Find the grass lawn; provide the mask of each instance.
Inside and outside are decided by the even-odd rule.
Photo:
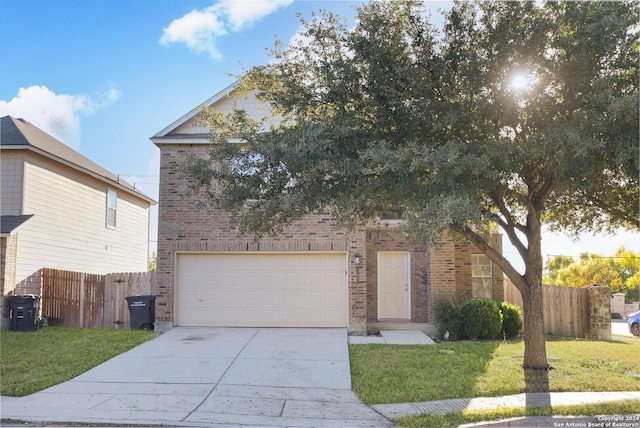
[[[146,331],[119,330],[111,329],[84,329],[64,327],[45,327],[32,332],[20,332],[0,330],[0,394],[12,396],[25,396],[68,380],[140,344],[157,336],[157,333]]]
[[[462,341],[458,342],[445,342],[430,346],[350,345],[350,355],[353,390],[363,402],[369,405],[376,404],[430,401],[457,398],[487,397],[517,394],[527,390],[522,366],[525,344],[521,341]],[[592,341],[569,338],[549,337],[547,343],[548,362],[554,367],[548,373],[550,391],[640,391],[640,341]],[[396,422],[404,426],[448,426],[457,424],[525,415],[534,412],[541,415],[554,414],[575,415],[640,413],[640,403],[618,403],[604,406],[583,406],[577,409],[502,409],[498,412],[402,418]]]
[[[503,408],[495,411],[481,412],[465,412],[461,414],[439,415],[424,415],[399,418],[395,421],[399,426],[408,427],[454,427],[458,425],[527,416],[586,416],[609,415],[635,415],[640,414],[640,402],[634,401],[628,401],[619,403],[610,403],[594,405],[558,406],[552,408],[535,408],[531,409],[515,408]],[[635,420],[626,423],[636,424]]]

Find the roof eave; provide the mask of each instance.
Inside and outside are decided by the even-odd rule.
[[[0,238],[5,238],[13,236],[18,232],[18,230],[34,216],[33,214],[28,214],[30,215],[12,216],[7,216],[10,217],[24,217],[24,219],[17,225],[11,230],[7,232],[0,232]],[[6,216],[1,216],[4,217]]]
[[[118,189],[147,202],[152,206],[157,205],[158,202],[134,188],[133,190],[129,188],[121,183],[110,178],[96,173],[90,170],[40,149],[31,145],[5,145],[0,148],[0,150],[28,150],[38,154],[54,161],[78,171],[118,188]]]
[[[202,110],[202,106],[209,107],[224,97],[231,93],[241,85],[241,81],[237,80],[210,98],[175,121],[149,138],[155,143],[154,138],[158,138],[165,137],[173,131],[188,121],[192,119]]]

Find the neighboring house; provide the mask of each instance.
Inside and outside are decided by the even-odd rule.
[[[44,267],[100,274],[115,272],[146,271],[149,251],[149,229],[150,207],[155,201],[126,182],[78,153],[25,120],[6,116],[0,119],[0,229],[1,249],[0,290],[2,296],[27,293],[40,294],[40,270]],[[9,316],[3,309],[3,318]]]
[[[250,237],[240,239],[230,227],[228,213],[203,210],[196,206],[196,200],[188,195],[188,181],[176,171],[188,155],[208,156],[208,130],[197,124],[198,109],[194,109],[150,138],[161,150],[159,208],[156,327],[184,326],[347,327],[352,331],[376,330],[384,323],[394,322],[406,327],[433,329],[437,299],[458,295],[491,297],[502,300],[502,272],[493,268],[490,261],[469,243],[448,240],[436,248],[424,243],[418,244],[406,242],[397,230],[398,221],[383,221],[348,233],[335,227],[335,221],[327,213],[318,213],[300,220],[275,237],[265,237],[256,242]],[[206,101],[205,105],[223,112],[230,111],[235,103],[255,117],[260,117],[266,109],[252,96],[235,96],[237,82]],[[495,235],[494,246],[501,250],[501,235]]]

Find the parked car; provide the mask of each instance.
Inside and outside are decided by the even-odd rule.
[[[640,311],[633,313],[627,315],[627,320],[629,328],[630,333],[635,336],[640,336]]]

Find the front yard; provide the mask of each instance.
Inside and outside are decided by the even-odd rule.
[[[146,341],[156,337],[156,333],[141,330],[85,329],[62,327],[45,327],[32,332],[20,332],[0,330],[0,376],[2,380],[0,384],[0,394],[12,396],[25,396],[68,380]]]
[[[350,345],[350,355],[353,391],[367,404],[414,402],[485,396],[500,396],[520,393],[528,389],[521,366],[525,347],[521,341],[464,341],[460,342],[445,342],[428,346]],[[24,396],[70,379],[103,362],[156,336],[154,332],[142,331],[48,327],[29,333],[0,330],[0,393],[4,395]],[[547,344],[548,358],[554,369],[549,372],[548,383],[550,391],[640,391],[640,340],[596,341],[549,337]],[[450,426],[462,423],[532,414],[590,415],[605,414],[640,414],[640,403],[629,402],[567,408],[539,409],[501,409],[495,412],[403,418],[395,422],[404,426]]]
[[[517,394],[527,390],[522,364],[524,349],[523,341],[461,341],[422,346],[350,345],[350,353],[353,391],[368,405],[376,404],[430,401],[457,398],[487,397]],[[640,391],[640,340],[612,341],[590,341],[577,339],[550,337],[547,343],[548,362],[553,366],[548,375],[549,391]],[[523,409],[507,409],[482,415],[477,414],[402,418],[396,422],[404,426],[448,426],[462,423],[534,414],[583,414],[617,414],[640,413],[640,403],[616,403],[605,405],[533,410]]]

